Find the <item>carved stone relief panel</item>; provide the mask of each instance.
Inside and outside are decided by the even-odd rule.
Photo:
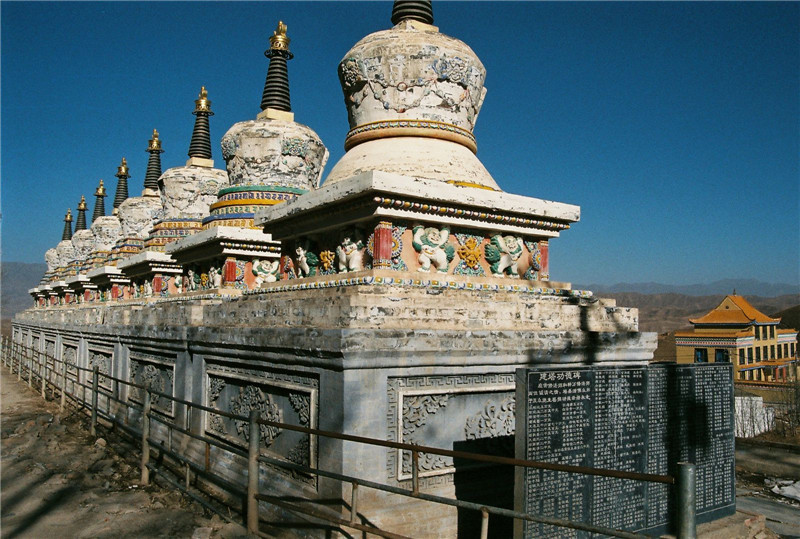
[[[45,351],[47,363],[49,369],[54,369],[55,353],[55,341],[46,339],[45,342]],[[60,366],[59,371],[60,373]]]
[[[242,416],[249,416],[251,410],[257,410],[260,418],[272,421],[314,428],[317,422],[317,403],[319,383],[317,378],[288,372],[257,370],[214,364],[208,366],[207,373],[206,400],[209,407]],[[316,463],[317,437],[269,425],[260,425],[260,443],[262,450],[273,455],[301,465]],[[247,421],[229,418],[209,413],[206,422],[206,431],[235,445],[247,446],[249,439],[249,426]],[[313,484],[312,477],[294,473],[296,478]]]
[[[112,375],[112,352],[109,350],[103,350],[90,347],[88,355],[88,368],[93,369],[96,365],[98,368],[98,372],[103,375]],[[106,376],[99,376],[98,385],[108,390],[112,389],[113,385],[112,381]],[[91,374],[89,374],[89,380],[91,380]]]
[[[171,356],[161,356],[147,355],[132,351],[129,361],[129,381],[142,385],[151,391],[174,396],[175,358]],[[152,409],[168,416],[174,416],[174,402],[164,396],[151,393],[151,405]],[[142,389],[130,386],[128,395],[131,400],[142,403],[144,398]]]
[[[514,411],[514,374],[467,375],[408,377],[389,378],[388,383],[388,439],[396,441],[449,449],[496,453],[513,455]],[[452,458],[433,454],[419,453],[419,476],[429,485],[451,481],[456,469]],[[409,451],[391,450],[387,462],[389,477],[400,482],[410,480],[412,476],[412,457]]]

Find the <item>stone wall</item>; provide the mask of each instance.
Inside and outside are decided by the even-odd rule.
[[[512,455],[514,426],[514,370],[521,366],[600,361],[611,364],[641,364],[652,356],[656,335],[636,333],[637,310],[618,308],[610,301],[564,296],[369,285],[343,286],[336,288],[261,292],[226,298],[215,296],[55,307],[22,312],[14,321],[14,338],[53,342],[56,353],[88,368],[95,363],[108,372],[181,398],[245,416],[255,407],[265,418],[332,431],[447,448]],[[318,463],[321,468],[398,486],[410,486],[410,454],[375,446],[341,442],[263,428],[264,452],[297,463]],[[467,526],[464,514],[427,503],[371,492],[360,500],[359,510],[374,524],[415,537],[432,537]],[[492,481],[494,470],[474,472],[467,464],[429,455],[420,456],[422,491],[479,502],[481,494],[510,505],[513,483]],[[347,500],[349,486],[279,470],[264,478],[265,486],[273,491]],[[191,428],[246,449],[243,425],[217,416],[196,413]],[[241,483],[243,460],[216,452],[216,468],[232,481]],[[184,407],[155,402],[154,409],[178,421],[185,421]],[[136,402],[138,394],[122,390],[120,396]]]

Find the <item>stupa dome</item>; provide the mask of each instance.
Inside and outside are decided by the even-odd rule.
[[[499,190],[497,184],[475,155],[477,144],[472,132],[486,93],[484,86],[486,71],[480,60],[468,45],[457,39],[443,34],[434,26],[429,2],[418,2],[414,4],[427,4],[428,16],[418,17],[401,12],[404,2],[395,2],[394,28],[373,33],[360,40],[345,55],[339,65],[339,76],[347,109],[350,128],[345,141],[346,154],[332,170],[325,183],[333,183],[367,170],[376,170],[447,182],[458,185]]]
[[[81,262],[85,262],[93,250],[95,242],[95,237],[91,230],[84,229],[75,232],[72,237],[72,243],[74,247],[74,261]]]
[[[307,190],[316,189],[320,181],[328,152],[318,135],[310,128],[302,124],[289,120],[263,118],[235,123],[223,137],[221,144],[231,186],[248,185],[270,185]]]
[[[369,34],[350,49],[339,64],[339,76],[343,91],[351,130],[346,145],[354,145],[353,139],[369,137],[368,132],[381,130],[380,124],[374,129],[366,128],[377,122],[400,120],[424,120],[457,128],[452,130],[437,125],[426,128],[442,136],[461,136],[467,139],[463,144],[475,144],[471,134],[485,95],[484,82],[487,70],[469,46],[457,39],[440,33],[436,27],[414,20],[403,20],[391,29]],[[422,130],[426,127],[413,127]]]
[[[58,259],[58,267],[65,267],[75,260],[75,256],[76,254],[74,245],[71,240],[63,240],[59,242],[56,248]]]
[[[205,228],[223,225],[252,228],[254,213],[258,208],[287,201],[319,187],[329,152],[317,134],[308,126],[295,122],[291,107],[287,62],[292,59],[286,25],[281,20],[270,39],[270,47],[264,54],[270,61],[261,101],[261,111],[256,118],[234,124],[223,137],[221,143],[230,185],[219,190],[217,202],[210,205],[211,213],[202,223]]]
[[[47,272],[53,272],[58,268],[59,264],[59,256],[58,252],[55,248],[51,248],[46,251],[44,256],[47,266]]]
[[[103,216],[96,218],[91,226],[91,231],[94,237],[93,252],[103,251],[110,251],[121,237],[121,223],[118,217],[114,216]]]

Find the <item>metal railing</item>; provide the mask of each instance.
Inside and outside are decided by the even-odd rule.
[[[296,514],[302,514],[338,525],[386,538],[405,537],[358,521],[359,493],[362,487],[481,513],[481,539],[488,537],[489,518],[493,515],[621,538],[643,538],[647,535],[569,520],[530,514],[421,492],[419,481],[419,454],[425,453],[486,463],[633,480],[672,485],[675,489],[676,509],[673,527],[679,539],[696,538],[695,507],[695,464],[679,463],[677,477],[534,461],[458,451],[339,433],[263,419],[252,409],[249,416],[242,416],[181,399],[145,386],[100,372],[97,366],[90,369],[66,362],[17,342],[2,338],[2,363],[21,381],[26,370],[28,387],[33,387],[33,378],[37,378],[41,385],[41,395],[46,401],[48,384],[54,397],[58,393],[62,413],[68,398],[89,415],[91,435],[96,435],[99,417],[134,438],[138,436],[142,449],[140,468],[142,485],[149,484],[151,471],[156,473],[162,470],[150,463],[151,448],[173,459],[178,467],[182,467],[183,484],[162,473],[158,476],[231,523],[235,521],[189,489],[193,473],[233,494],[246,496],[243,512],[248,533],[253,536],[268,537],[260,531],[258,502],[262,501]],[[371,481],[266,455],[260,451],[261,425],[340,440],[412,452],[411,489]],[[285,501],[258,491],[261,463],[312,476],[329,478],[351,486],[348,519]],[[192,431],[192,410],[213,414],[248,423],[248,448],[247,453],[235,445]],[[211,446],[246,459],[246,490],[213,473],[210,458]],[[196,440],[205,446],[204,461],[201,465],[186,454],[173,450],[173,432]],[[187,407],[181,425],[169,421],[168,417],[153,412],[153,395]],[[143,392],[142,405],[115,396],[121,386],[138,389]],[[152,419],[166,427],[167,445],[151,436]],[[141,429],[130,426],[130,410],[141,411]],[[122,420],[110,410],[112,401],[125,410]],[[101,377],[116,385],[109,391],[99,383]],[[91,373],[90,385],[82,382],[80,372]],[[105,411],[99,408],[99,396],[105,397]],[[72,384],[72,395],[67,389],[69,380]],[[70,369],[75,369],[72,378],[67,374]],[[315,499],[302,499],[311,503]]]

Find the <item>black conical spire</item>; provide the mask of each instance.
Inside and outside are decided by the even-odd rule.
[[[96,200],[94,210],[92,217],[92,224],[98,218],[105,215],[104,199],[107,195],[104,186],[102,178],[95,193]]]
[[[115,175],[118,179],[113,206],[113,214],[118,214],[118,208],[128,197],[128,188],[127,181],[130,177],[126,159],[123,157],[117,172]]]
[[[433,14],[432,5],[430,0],[395,0],[393,6],[391,18],[391,22],[395,25],[404,20],[414,20],[431,25],[433,24]]]
[[[86,224],[86,217],[85,215],[87,207],[85,198],[82,194],[78,207],[78,215],[76,223],[75,232],[87,229]]]
[[[67,240],[71,240],[72,236],[72,229],[71,224],[73,219],[71,213],[71,209],[68,209],[64,219],[65,224],[62,235],[62,241]]]
[[[287,26],[280,20],[277,28],[270,38],[270,48],[264,53],[270,62],[261,101],[261,111],[270,108],[291,113],[287,61],[294,57],[289,50],[289,39],[286,34]]]
[[[157,130],[153,129],[153,136],[150,140],[146,151],[150,154],[148,161],[144,183],[144,189],[148,190],[159,191],[158,180],[162,173],[160,155],[163,151]]]
[[[188,154],[189,157],[195,157],[207,159],[212,159],[209,125],[208,117],[214,114],[211,110],[211,102],[208,98],[206,89],[203,85],[200,92],[199,97],[195,102],[195,109],[193,113],[196,117]]]

